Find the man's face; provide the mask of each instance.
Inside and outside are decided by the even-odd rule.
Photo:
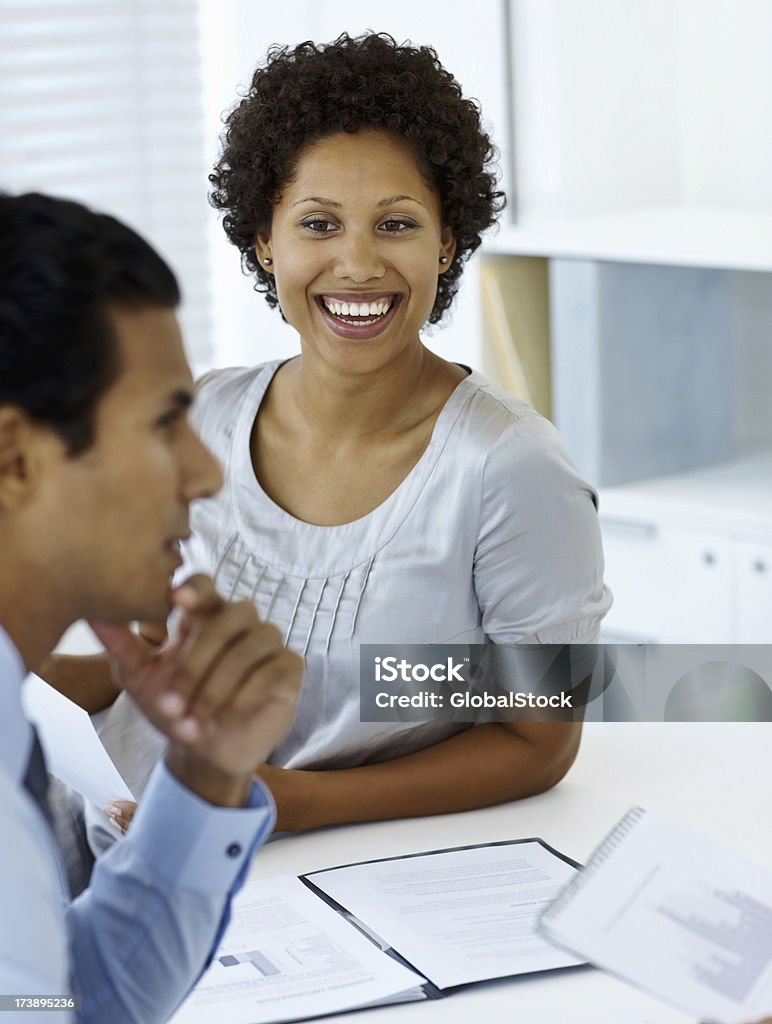
[[[187,410],[192,398],[192,381],[175,315],[171,310],[149,307],[137,310],[112,309],[111,318],[117,337],[122,367],[120,375],[104,394],[96,410],[94,440],[90,449],[75,457],[68,456],[63,446],[48,463],[42,506],[48,506],[54,542],[43,545],[48,554],[45,576],[67,586],[61,597],[77,617],[122,621],[133,620],[162,621],[168,613],[170,576],[180,563],[177,542],[189,533],[189,502],[216,492],[223,482],[219,465],[188,424]]]

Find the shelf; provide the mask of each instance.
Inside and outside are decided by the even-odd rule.
[[[498,234],[486,239],[482,252],[493,255],[521,255],[766,272],[772,272],[772,215],[704,207],[667,207],[638,209],[600,216],[552,221],[529,221],[525,219],[515,226],[503,225]]]
[[[696,471],[674,474],[625,485],[600,489],[600,514],[607,519],[637,517],[667,518],[687,522],[697,527],[728,530],[737,535],[772,539],[772,449],[767,449]]]

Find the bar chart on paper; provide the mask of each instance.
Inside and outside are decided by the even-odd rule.
[[[741,891],[716,889],[700,892],[696,900],[692,894],[689,904],[659,906],[659,912],[682,930],[685,947],[692,955],[691,969],[698,982],[739,1005],[747,998],[764,973],[772,964],[772,907]]]
[[[267,977],[282,974],[281,968],[259,950],[251,950],[244,953],[223,955],[217,958],[218,962],[224,967],[229,967],[244,963],[249,963],[263,976]]]

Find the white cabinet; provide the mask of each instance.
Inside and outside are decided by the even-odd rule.
[[[614,595],[614,604],[605,623],[606,630],[614,634],[661,642],[731,642],[733,552],[731,539],[719,534],[698,532],[658,521],[614,518],[601,518],[606,562],[606,581]]]
[[[604,635],[609,639],[680,643],[772,643],[772,455],[763,454],[697,472],[666,477],[601,492],[601,523],[606,561],[606,580],[614,595],[614,605],[604,623]]]
[[[772,541],[765,543],[742,541],[735,544],[737,583],[737,594],[735,628],[737,642],[755,644],[772,642]]]

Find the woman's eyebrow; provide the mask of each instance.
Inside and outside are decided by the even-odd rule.
[[[376,205],[380,208],[395,204],[404,201],[409,201],[424,206],[420,201],[408,195],[395,195],[379,200]]]
[[[336,208],[341,208],[343,204],[329,198],[318,196],[309,196],[292,203],[293,207],[305,203],[311,202],[318,205]],[[406,194],[401,194],[383,198],[377,202],[376,207],[381,208],[386,207],[402,201],[409,201],[424,206],[420,201]]]
[[[310,196],[292,203],[293,207],[307,202],[312,202],[319,205],[340,208],[342,204],[328,198],[315,196]]]

